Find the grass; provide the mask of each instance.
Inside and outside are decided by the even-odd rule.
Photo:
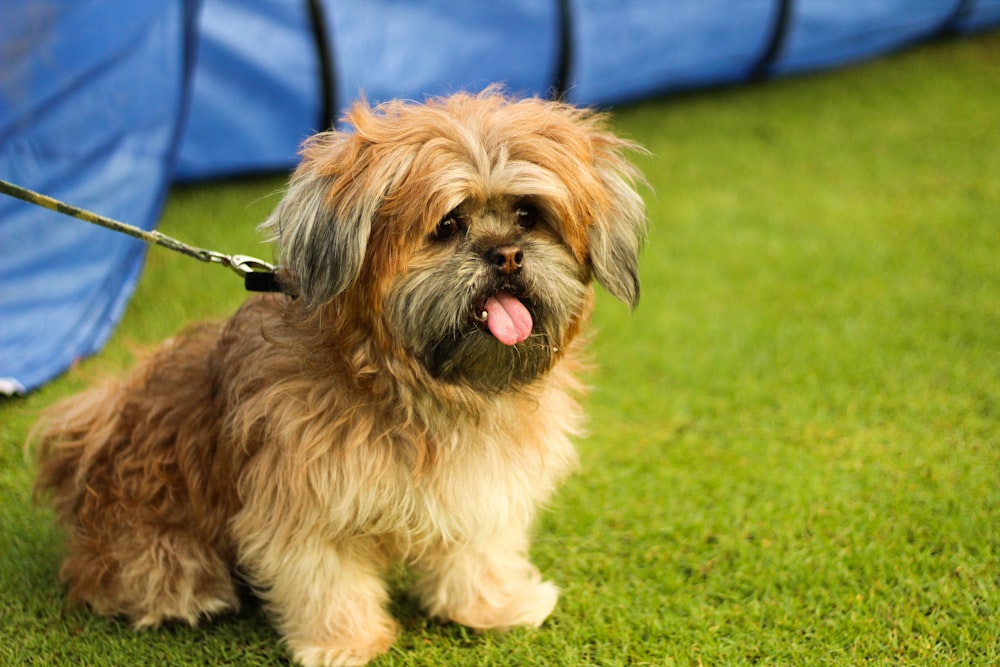
[[[617,127],[653,151],[640,162],[655,191],[647,196],[653,232],[643,258],[643,300],[634,315],[602,293],[597,307],[590,437],[578,442],[584,465],[538,524],[533,559],[565,591],[557,611],[541,630],[479,635],[426,621],[402,591],[393,606],[405,629],[398,646],[377,665],[987,665],[1000,663],[1000,271],[1000,86],[995,85],[1000,33],[923,47],[847,70],[642,103],[615,113]],[[187,321],[230,313],[243,297],[235,277],[155,249],[125,319],[108,350],[37,393],[0,403],[0,663],[48,665],[273,664],[288,660],[262,613],[256,609],[194,629],[178,627],[140,634],[81,610],[66,610],[56,582],[61,540],[47,509],[32,504],[21,444],[38,410],[100,375],[127,366],[133,348],[165,338]],[[269,178],[176,188],[161,228],[194,244],[264,256],[251,228],[273,204],[282,179]]]

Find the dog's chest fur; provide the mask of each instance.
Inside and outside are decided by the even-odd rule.
[[[318,531],[331,537],[350,535],[371,537],[382,542],[394,557],[404,557],[427,546],[444,544],[467,545],[482,544],[501,535],[511,525],[528,526],[538,504],[547,501],[557,485],[576,465],[576,454],[569,437],[578,430],[579,409],[572,397],[559,389],[547,386],[527,398],[514,394],[493,397],[490,410],[477,416],[453,413],[443,408],[426,408],[421,416],[427,428],[394,430],[375,425],[386,420],[375,409],[367,418],[333,421],[324,429],[311,429],[311,435],[299,434],[294,442],[268,444],[249,465],[241,482],[244,505],[235,523],[239,533],[241,524],[260,528],[263,523],[296,523],[302,531]],[[415,466],[413,453],[417,438],[430,443],[433,459]],[[368,454],[344,456],[341,452],[361,447]]]
[[[491,415],[490,423],[476,423],[466,420],[451,424],[449,430],[440,433],[436,456],[440,459],[421,474],[414,475],[405,463],[397,462],[391,477],[374,482],[371,492],[360,496],[358,508],[366,517],[366,529],[373,533],[400,536],[407,542],[440,541],[468,544],[480,543],[500,534],[509,524],[528,525],[538,504],[547,501],[553,490],[576,463],[575,452],[567,436],[573,425],[557,422],[574,416],[556,412],[548,433],[530,433],[520,427],[517,417]]]

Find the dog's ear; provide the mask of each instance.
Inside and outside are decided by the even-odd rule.
[[[278,247],[278,261],[289,275],[294,290],[310,305],[320,304],[338,295],[356,282],[362,269],[374,220],[389,183],[383,174],[373,174],[367,143],[352,132],[331,131],[314,135],[302,146],[303,161],[291,178],[285,195],[271,215],[260,227]]]
[[[590,256],[596,280],[615,297],[633,308],[637,305],[640,293],[638,263],[639,252],[646,235],[647,224],[643,200],[636,190],[636,183],[641,180],[639,173],[621,154],[622,149],[637,150],[637,146],[613,138],[598,149],[595,168],[608,196],[608,203],[595,218],[589,230]],[[608,139],[606,134],[602,139]]]

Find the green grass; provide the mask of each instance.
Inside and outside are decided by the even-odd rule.
[[[398,646],[377,665],[1000,665],[1000,156],[1000,34],[928,46],[843,71],[647,102],[615,113],[617,127],[653,151],[639,162],[655,191],[647,196],[653,232],[643,258],[643,299],[634,315],[602,293],[598,300],[590,399],[591,436],[578,442],[584,465],[538,524],[534,559],[565,591],[557,611],[541,630],[481,635],[425,621],[404,592],[393,603],[405,629]],[[65,610],[56,577],[61,542],[47,509],[32,505],[21,443],[38,410],[100,375],[126,366],[132,348],[163,339],[189,320],[229,313],[243,299],[237,279],[222,270],[154,249],[135,297],[108,351],[35,394],[0,405],[0,665],[273,664],[287,659],[259,609],[203,626],[137,634],[80,610]],[[178,188],[171,197],[162,229],[191,243],[267,257],[252,229],[274,203],[281,178]]]

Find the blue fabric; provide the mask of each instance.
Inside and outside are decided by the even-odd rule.
[[[595,105],[618,103],[674,90],[741,81],[749,76],[753,67],[767,48],[779,7],[775,0],[703,0],[688,2],[663,2],[659,0],[641,0],[625,3],[614,0],[574,0],[571,9],[573,32],[572,74],[569,98],[576,103]]]
[[[195,14],[193,3],[164,3],[98,0],[34,0],[30,3],[0,4],[0,178],[101,213],[151,229],[159,214],[171,175],[171,163],[184,113],[185,25]],[[14,200],[0,196],[0,389],[34,388],[103,345],[121,315],[141,270],[145,248],[141,242]]]
[[[558,64],[558,3],[535,0],[509,0],[490,2],[455,2],[451,0],[342,0],[329,3],[328,16],[335,50],[334,59],[337,76],[337,99],[346,103],[363,93],[371,103],[399,97],[416,99],[463,90],[479,90],[493,82],[503,82],[512,93],[523,95],[546,95],[553,82]]]
[[[779,58],[774,67],[774,72],[781,74],[841,65],[895,49],[918,40],[938,33],[959,8],[960,0],[880,0],[876,2],[846,2],[842,0],[796,0],[793,5],[788,33]]]
[[[362,94],[373,102],[399,97],[416,99],[503,82],[513,95],[563,95],[574,103],[604,106],[691,87],[736,83],[763,75],[777,76],[846,64],[949,31],[974,31],[1000,26],[1000,0],[671,0],[498,0],[490,3],[429,0],[34,0],[0,3],[0,178],[149,230],[156,224],[170,182],[292,168],[300,140],[331,125],[334,116]],[[35,388],[103,345],[119,318],[141,272],[145,249],[140,242],[0,195],[0,394]]]
[[[1000,0],[973,0],[959,18],[956,24],[956,28],[963,31],[975,31],[988,29],[1000,25]]]
[[[190,117],[178,159],[177,177],[186,180],[266,170],[286,169],[295,162],[297,146],[310,134],[322,128],[317,126],[320,113],[320,77],[305,3],[286,0],[205,0],[199,22],[198,66],[194,74]]]

